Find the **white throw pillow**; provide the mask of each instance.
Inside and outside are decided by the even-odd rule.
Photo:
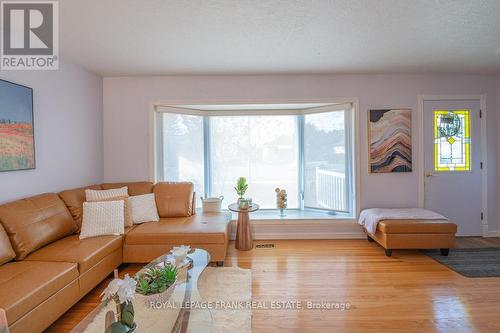
[[[86,189],[85,192],[86,197],[86,201],[99,201],[113,198],[118,197],[128,196],[128,188],[127,186],[115,189],[103,190],[98,190]]]
[[[132,218],[134,224],[138,224],[146,222],[155,222],[159,221],[159,217],[156,205],[155,198],[155,194],[151,193],[147,194],[129,197],[129,202]]]
[[[82,239],[98,236],[107,235],[117,235],[124,234],[124,200],[116,200],[118,201],[88,202],[83,202],[83,217],[81,230],[79,238]]]

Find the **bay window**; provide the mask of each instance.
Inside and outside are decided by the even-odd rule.
[[[271,209],[276,207],[275,187],[286,188],[288,192],[288,208],[299,208],[298,201],[298,156],[296,120],[295,116],[217,116],[210,118],[210,139],[211,149],[210,153],[211,167],[211,195],[222,195],[227,199],[235,200],[234,193],[235,180],[241,176],[246,177],[250,185],[246,195],[256,200],[263,209]]]
[[[199,201],[200,196],[224,196],[226,205],[237,200],[234,188],[237,177],[246,177],[250,186],[245,196],[260,204],[261,209],[276,209],[276,187],[287,189],[288,197],[288,209],[311,209],[329,212],[341,212],[352,213],[353,207],[352,109],[350,105],[257,105],[165,107],[158,107],[156,114],[156,162],[155,175],[157,181],[192,181]]]

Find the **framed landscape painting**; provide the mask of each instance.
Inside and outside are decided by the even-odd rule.
[[[385,109],[383,110],[369,110],[369,126],[368,130],[369,146],[369,169],[371,173],[384,173],[407,172],[412,172],[412,149],[411,126],[411,109]]]
[[[3,80],[0,80],[0,172],[19,170],[35,169],[35,163],[34,130],[33,117],[33,92],[31,88]]]

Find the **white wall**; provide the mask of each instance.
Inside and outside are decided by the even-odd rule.
[[[34,100],[34,111],[36,166],[35,170],[5,172],[0,173],[0,203],[45,192],[52,192],[103,181],[102,130],[102,78],[75,65],[65,62],[61,62],[59,71],[0,71],[0,78],[33,88]]]
[[[497,179],[497,188],[496,190],[497,196],[496,200],[492,203],[495,205],[491,207],[496,207],[497,219],[497,232],[498,230],[497,236],[500,237],[500,196],[498,196],[500,192],[500,179]],[[500,131],[497,130],[500,129],[500,115],[496,118],[497,124],[495,131],[497,132],[497,140],[495,141],[497,150],[497,166],[500,166]],[[495,98],[497,110],[500,114],[500,72],[496,76],[496,91]]]
[[[396,107],[411,107],[416,115],[418,94],[487,94],[489,157],[489,214],[490,226],[497,229],[496,192],[496,125],[500,118],[496,116],[497,110],[495,103],[496,81],[495,75],[277,75],[273,76],[179,76],[157,77],[124,77],[104,79],[104,181],[140,180],[149,178],[148,152],[149,142],[149,112],[151,103],[172,100],[240,100],[289,98],[304,99],[343,97],[358,97],[360,102],[360,127],[361,207],[397,207],[418,206],[417,172],[396,174],[367,174],[367,111],[371,108]],[[414,120],[414,159],[416,154],[417,128]]]

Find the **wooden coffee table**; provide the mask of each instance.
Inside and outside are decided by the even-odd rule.
[[[229,210],[233,211],[238,213],[237,227],[236,236],[235,247],[236,249],[245,251],[253,249],[253,242],[250,223],[249,214],[251,212],[257,211],[259,209],[259,205],[254,203],[245,209],[239,208],[239,205],[237,203],[229,204]]]

